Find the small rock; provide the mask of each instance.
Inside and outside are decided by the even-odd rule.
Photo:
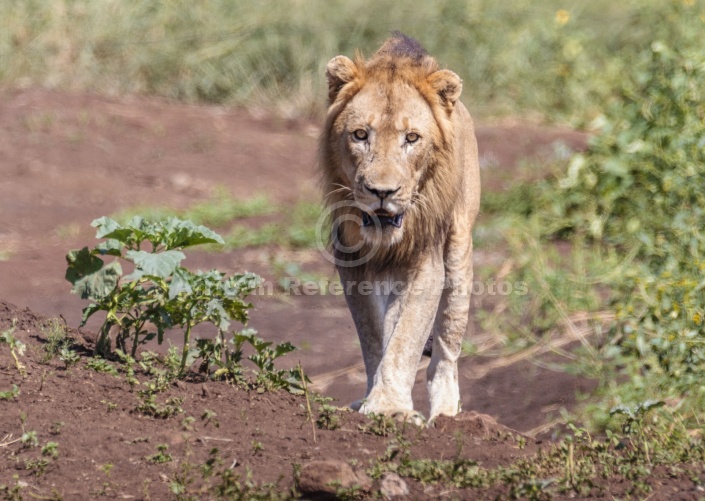
[[[346,489],[358,486],[364,491],[369,491],[372,485],[371,479],[364,472],[355,472],[351,466],[343,461],[331,460],[321,460],[308,463],[302,467],[299,479],[299,489],[307,499],[324,500],[336,500],[336,492],[341,488]]]
[[[405,481],[397,474],[392,472],[387,472],[382,478],[380,485],[380,492],[384,499],[389,499],[398,496],[405,496],[409,494],[409,490]]]

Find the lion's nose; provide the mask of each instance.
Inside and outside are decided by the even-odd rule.
[[[399,191],[400,187],[393,189],[377,187],[371,187],[363,183],[363,187],[365,191],[380,198],[382,200],[387,197]]]

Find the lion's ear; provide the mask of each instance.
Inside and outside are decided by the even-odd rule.
[[[328,83],[329,93],[329,103],[334,102],[341,88],[346,84],[354,80],[358,73],[358,68],[354,62],[345,56],[340,55],[335,57],[328,62],[327,67],[326,75]]]
[[[457,74],[449,70],[440,70],[433,73],[429,76],[429,80],[432,87],[437,93],[449,113],[451,113],[455,104],[458,100],[462,92],[462,81]]]

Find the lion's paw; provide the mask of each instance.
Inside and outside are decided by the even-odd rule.
[[[400,410],[393,412],[390,416],[394,419],[400,422],[409,423],[414,425],[418,427],[422,427],[426,426],[426,421],[423,415],[417,411],[413,410]]]
[[[349,405],[349,406],[352,410],[357,412],[360,411],[361,408],[363,404],[363,400],[357,400],[353,402]]]

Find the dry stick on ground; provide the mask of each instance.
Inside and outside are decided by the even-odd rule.
[[[0,442],[0,447],[6,447],[14,443],[21,441],[21,437],[14,440],[12,440],[12,435],[10,434],[11,435],[6,435]]]
[[[309,393],[306,382],[306,378],[299,360],[298,367],[299,372],[301,379],[303,388],[306,400],[306,402],[308,417],[311,423],[312,427],[313,438],[314,444],[317,443],[317,438],[316,434],[315,421],[314,421],[310,403]]]

